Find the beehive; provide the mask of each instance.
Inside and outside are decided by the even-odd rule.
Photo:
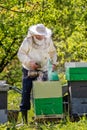
[[[59,81],[47,81],[43,82],[39,81],[35,81],[33,85],[33,97],[34,101],[33,99],[34,103],[33,101],[34,105],[34,111],[36,116],[44,116],[42,115],[49,116],[61,116],[59,117],[63,116],[63,108],[62,93],[62,89],[61,85]]]

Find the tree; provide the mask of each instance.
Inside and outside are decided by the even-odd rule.
[[[0,25],[0,70],[1,74],[0,79],[6,78],[8,82],[10,82],[14,83],[19,78],[17,77],[16,76],[16,80],[12,80],[13,75],[15,75],[17,70],[20,66],[20,65],[17,59],[17,52],[20,45],[22,41],[27,34],[28,27],[33,24],[39,23],[43,23],[44,24],[48,27],[52,29],[53,33],[53,39],[57,50],[58,56],[59,68],[61,65],[63,69],[64,67],[64,63],[67,61],[80,61],[85,60],[86,62],[86,58],[87,52],[86,54],[87,47],[86,43],[87,43],[87,5],[85,0],[76,0],[78,1],[72,0],[66,0],[68,1],[60,0],[21,0],[23,1],[11,0],[5,1],[1,0],[0,3],[0,20],[1,18]],[[15,66],[14,62],[16,62],[16,67],[15,74],[14,74],[13,69]],[[10,77],[11,81],[10,80],[6,77]]]

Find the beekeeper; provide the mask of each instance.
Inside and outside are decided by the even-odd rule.
[[[42,24],[36,24],[38,25],[33,25],[28,29],[28,33],[26,37],[24,39],[18,51],[18,55],[17,53],[19,59],[22,64],[22,70],[23,74],[22,83],[22,97],[20,107],[20,111],[22,112],[22,116],[24,123],[28,123],[27,115],[28,109],[29,111],[31,107],[30,102],[30,95],[32,87],[32,82],[33,80],[37,80],[37,78],[39,75],[38,71],[42,71],[43,72],[43,76],[41,77],[43,81],[46,80],[47,80],[47,63],[49,58],[51,59],[54,66],[53,68],[55,69],[55,66],[57,62],[57,57],[56,50],[53,43],[51,36],[52,36],[52,31],[46,27]]]

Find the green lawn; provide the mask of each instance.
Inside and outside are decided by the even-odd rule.
[[[21,113],[19,111],[19,114],[17,122],[13,122],[15,121],[9,122],[9,121],[4,124],[1,124],[0,126],[0,130],[87,130],[87,119],[84,117],[79,120],[81,121],[75,122],[71,122],[69,119],[69,118],[61,120],[62,121],[56,122],[57,123],[50,121],[52,122],[46,122],[44,121],[40,123],[34,121],[32,117],[34,117],[33,106],[32,109],[29,111],[28,116],[29,120],[29,124],[27,125],[19,125],[22,121],[21,117]],[[12,91],[14,90],[12,90],[8,92],[8,110],[19,110],[19,106],[21,98],[21,94],[17,94],[19,93]]]

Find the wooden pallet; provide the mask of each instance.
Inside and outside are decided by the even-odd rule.
[[[54,121],[58,121],[64,118],[64,114],[59,114],[61,115],[50,115],[46,116],[48,115],[43,115],[35,116],[34,119],[35,122],[41,122]]]

